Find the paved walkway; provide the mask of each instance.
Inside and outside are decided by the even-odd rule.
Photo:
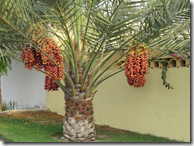
[[[9,141],[0,136],[0,143],[3,142],[9,142]]]
[[[10,142],[10,141],[0,136],[0,142],[6,142],[4,143]]]

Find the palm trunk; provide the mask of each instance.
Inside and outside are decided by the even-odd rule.
[[[2,101],[1,88],[1,75],[0,77],[0,113],[2,110]]]
[[[74,99],[77,97],[73,97],[69,98],[67,97],[65,98],[66,102],[65,107],[66,112],[64,120],[63,133],[64,137],[69,140],[76,141],[88,141],[95,140],[96,131],[95,130],[95,125],[93,115],[93,110],[92,103],[93,97],[88,98],[86,99],[80,100]]]
[[[66,113],[64,118],[64,122],[63,131],[64,138],[73,141],[88,141],[95,140],[96,131],[95,130],[95,125],[93,116],[93,112],[92,101],[95,93],[90,93],[89,97],[85,98],[87,87],[86,87],[84,91],[81,91],[80,86],[81,88],[82,77],[84,69],[85,68],[81,67],[79,69],[80,84],[75,84],[76,96],[71,96],[67,93],[65,93],[65,101],[66,99],[65,107]],[[73,81],[75,80],[75,77],[73,73],[69,69],[69,73]],[[67,91],[71,91],[70,84],[69,86],[66,80],[65,81]],[[86,80],[86,84],[87,86],[90,79],[91,75],[91,74],[89,73]]]

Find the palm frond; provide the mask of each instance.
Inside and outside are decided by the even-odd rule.
[[[155,1],[157,2],[153,4],[155,6],[151,8],[152,10],[148,12],[145,16],[145,18],[141,21],[140,30],[142,30],[142,32],[138,39],[142,39],[144,37],[149,35],[149,36],[154,32],[156,33],[154,38],[146,42],[148,46],[149,47],[155,50],[161,51],[160,56],[167,55],[171,54],[171,50],[173,50],[180,53],[186,53],[190,52],[190,2],[187,0],[174,1],[174,0],[170,1],[162,0],[160,1]],[[179,39],[180,36],[183,39]]]
[[[82,77],[81,90],[84,90],[88,74],[92,73],[89,84],[91,86],[90,90],[95,86],[118,72],[118,70],[114,70],[111,74],[103,76],[107,71],[117,63],[120,59],[124,57],[127,51],[118,58],[112,63],[99,75],[97,75],[98,71],[112,58],[117,51],[128,49],[129,42],[133,39],[137,40],[138,44],[143,43],[158,52],[153,56],[157,58],[174,52],[179,53],[183,53],[183,56],[190,54],[190,4],[189,0],[160,0],[148,1],[138,0],[134,1],[128,0],[68,0],[56,0],[52,1],[42,0],[37,1],[35,0],[30,1],[14,0],[0,0],[0,3],[3,9],[0,10],[0,48],[7,51],[14,50],[19,50],[24,49],[21,44],[32,43],[31,37],[35,32],[36,25],[43,24],[47,29],[46,33],[50,34],[60,42],[60,48],[64,57],[65,77],[72,89],[72,95],[76,94],[74,85],[80,83],[79,67],[84,67],[84,71]],[[70,69],[75,76],[75,80],[72,80],[69,74]],[[177,39],[177,36],[181,36],[183,39]],[[36,48],[42,51],[40,47]]]

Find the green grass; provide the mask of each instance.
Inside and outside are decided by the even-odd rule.
[[[62,136],[62,124],[43,124],[37,123],[35,119],[34,118],[34,123],[31,118],[31,120],[27,119],[10,118],[9,116],[5,117],[0,117],[0,136],[12,142],[62,142],[58,140],[51,137],[53,136],[51,135],[56,134],[58,139],[60,137]],[[96,128],[97,135],[96,136],[96,142],[178,142],[178,141],[166,139],[146,134],[147,135],[116,129],[114,129],[107,126],[101,126],[97,125]]]
[[[102,142],[177,142],[179,141],[171,140],[164,138],[153,136],[149,134],[141,134],[129,131],[122,130],[116,129],[113,130],[112,128],[108,128],[103,130],[102,128],[98,128],[96,129],[97,133],[97,139],[98,139]],[[106,137],[98,138],[100,135],[106,135]]]
[[[50,137],[52,136],[51,135],[55,133],[63,131],[62,130],[62,125],[54,125],[48,124],[44,125],[37,123],[32,123],[27,120],[23,119],[7,119],[9,118],[4,119],[0,117],[0,136],[12,142],[60,142]]]

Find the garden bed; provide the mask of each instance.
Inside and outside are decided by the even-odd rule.
[[[8,142],[69,142],[60,138],[63,137],[62,131],[62,127],[63,123],[62,122],[64,117],[55,113],[49,111],[49,109],[44,109],[46,110],[23,110],[8,112],[1,112],[0,115],[0,137],[3,141]],[[142,134],[129,131],[125,130],[118,129],[107,126],[96,125],[96,133],[97,133],[95,142],[178,142],[178,141],[166,139],[164,138],[154,136],[147,134]]]

